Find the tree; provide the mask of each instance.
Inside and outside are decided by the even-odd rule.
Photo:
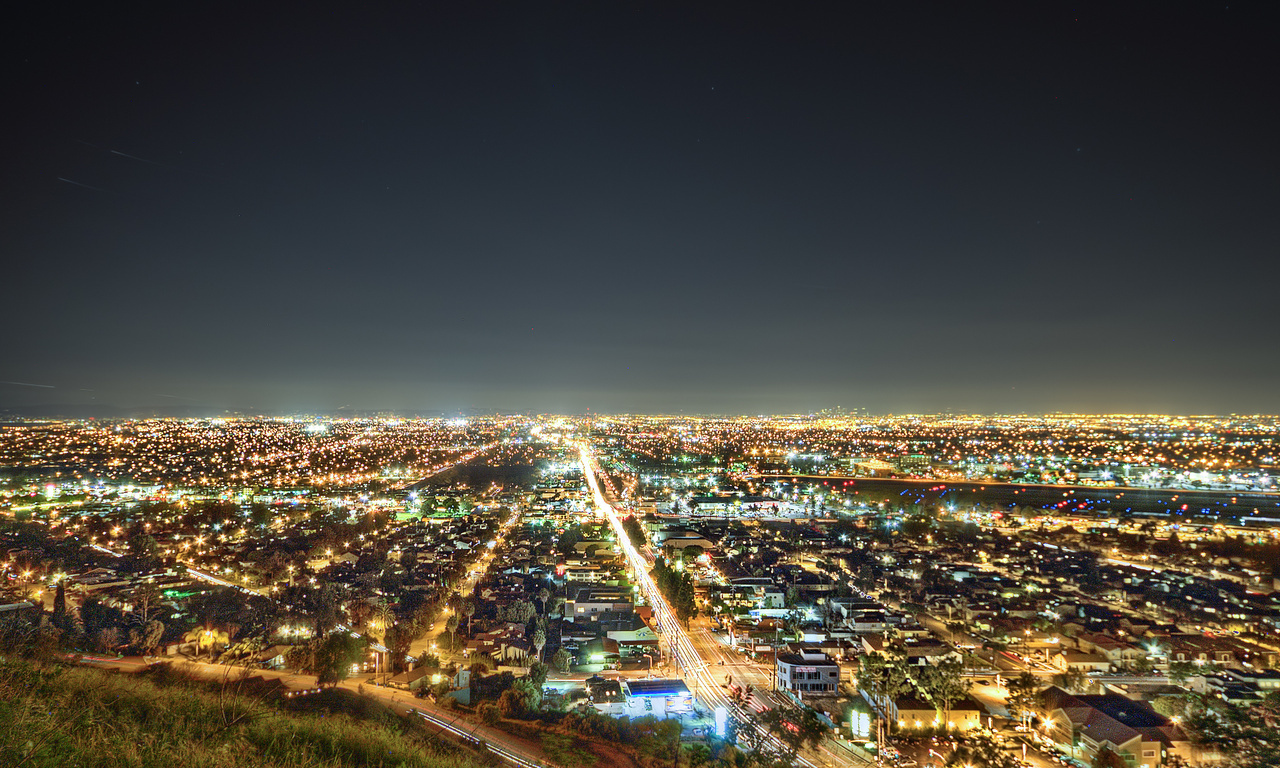
[[[1193,662],[1183,661],[1172,661],[1169,665],[1168,675],[1171,681],[1178,685],[1185,685],[1189,678],[1201,672]]]
[[[568,673],[571,668],[573,660],[572,656],[565,648],[560,647],[553,656],[551,662],[552,666],[562,673]]]
[[[545,616],[547,601],[551,595],[550,591],[545,587],[540,588],[537,594],[538,600],[542,603],[543,613]]]
[[[1020,768],[1021,760],[1013,754],[1005,751],[990,735],[986,735],[976,729],[966,734],[964,743],[956,747],[946,759],[945,764],[948,768],[958,768],[962,766],[969,768]]]
[[[132,600],[134,611],[140,622],[145,623],[149,620],[152,605],[162,595],[154,583],[146,582],[136,587],[133,593]]]
[[[694,744],[684,745],[687,761],[690,768],[699,768],[710,763],[712,756],[711,749],[707,744]]]
[[[316,651],[314,664],[318,686],[336,686],[350,675],[351,668],[361,660],[364,646],[355,638],[344,632],[330,634],[320,645]]]
[[[531,602],[522,600],[516,600],[505,607],[502,614],[503,620],[526,625],[531,621],[536,614],[536,610],[534,606]]]
[[[501,718],[501,714],[498,705],[491,701],[482,701],[477,707],[476,711],[483,723],[491,726],[497,724]]]
[[[500,694],[497,703],[497,708],[501,716],[505,718],[521,718],[528,710],[527,702],[523,694],[513,689],[509,688]]]
[[[342,591],[335,585],[323,582],[319,589],[313,591],[308,596],[308,608],[313,620],[314,634],[318,637],[325,635],[338,624],[343,617],[341,612],[342,600]]]
[[[53,613],[53,617],[55,621],[59,620],[66,612],[65,581],[59,581],[57,587],[54,602]]]
[[[1023,672],[1016,678],[1009,681],[1008,686],[1007,706],[1010,718],[1022,720],[1025,726],[1036,706],[1036,695],[1040,686],[1039,679],[1029,672]]]
[[[121,634],[119,628],[115,627],[105,627],[96,631],[93,636],[98,649],[102,652],[109,652],[117,650],[121,644]]]
[[[559,535],[557,545],[559,550],[564,554],[568,554],[574,551],[576,544],[582,540],[582,536],[580,527],[575,525],[570,525]]]
[[[1097,751],[1091,764],[1092,768],[1128,768],[1127,764],[1123,757],[1118,753],[1110,748],[1104,746]]]
[[[538,659],[541,660],[541,653],[546,641],[546,633],[541,629],[537,629],[533,634],[531,641],[537,653]]]
[[[698,615],[695,598],[695,589],[692,577],[688,572],[682,572],[679,577],[674,590],[674,595],[668,595],[669,599],[674,598],[672,601],[677,617],[687,628],[690,620]]]
[[[476,612],[477,606],[474,599],[467,599],[463,604],[461,608],[461,613],[467,617],[467,633],[469,639],[471,636],[471,625],[472,619]]]
[[[539,661],[534,661],[529,668],[528,678],[540,689],[545,684],[549,669],[547,665]]]
[[[789,762],[793,761],[796,754],[802,746],[816,747],[821,741],[828,729],[811,707],[779,707],[767,711],[759,716],[758,721],[786,748],[785,759]]]
[[[1187,708],[1186,700],[1181,695],[1163,695],[1157,697],[1151,701],[1152,708],[1160,714],[1171,718],[1176,717],[1180,718],[1184,716]]]
[[[967,694],[970,683],[962,678],[963,665],[959,659],[947,658],[936,664],[924,668],[919,675],[921,687],[930,701],[942,711],[944,724],[949,724],[952,704],[963,699]]]
[[[314,648],[312,644],[291,646],[285,654],[285,663],[288,668],[295,670],[301,670],[313,668],[314,660]]]
[[[622,520],[622,524],[624,531],[632,545],[638,549],[643,549],[648,542],[644,529],[640,522],[634,516],[630,516]]]
[[[183,642],[192,643],[196,646],[197,655],[206,649],[211,653],[217,647],[224,646],[230,642],[230,634],[227,630],[207,624],[190,629],[183,637]]]
[[[504,717],[513,718],[522,718],[532,712],[536,712],[540,708],[541,702],[541,688],[528,678],[521,678],[512,682],[511,686],[500,695],[498,701],[498,709]]]
[[[414,640],[421,635],[421,628],[416,622],[409,622],[393,624],[384,643],[390,651],[390,664],[392,671],[397,673],[405,671],[406,667],[405,659],[408,655]]]
[[[250,512],[250,520],[256,526],[261,527],[267,525],[271,520],[272,515],[270,508],[265,504],[260,502],[256,502],[251,505]]]
[[[379,638],[385,642],[387,634],[395,620],[395,615],[388,603],[384,600],[378,603],[373,610],[371,620],[371,625],[379,634]]]
[[[1272,692],[1261,701],[1251,706],[1243,705],[1232,706],[1216,698],[1200,694],[1187,694],[1187,713],[1182,725],[1194,743],[1203,747],[1212,747],[1229,754],[1232,768],[1272,768],[1280,763],[1280,741],[1274,737],[1280,727],[1280,692]]]
[[[90,597],[83,602],[80,610],[81,620],[86,634],[96,638],[103,629],[116,628],[123,623],[123,614],[119,609],[105,605],[96,598]]]
[[[129,643],[144,654],[148,654],[156,648],[162,638],[165,628],[164,624],[154,619],[141,626],[129,630]]]
[[[911,681],[906,669],[907,665],[906,655],[902,650],[895,647],[889,647],[882,653],[874,653],[861,656],[858,677],[859,687],[871,693],[882,707],[885,701],[893,701],[911,690]]]
[[[451,614],[446,622],[446,630],[451,634],[450,651],[452,652],[456,638],[456,633],[460,623],[459,618],[457,614]]]
[[[1077,693],[1082,691],[1088,685],[1088,677],[1078,668],[1070,668],[1067,671],[1054,676],[1055,683],[1069,692]]]

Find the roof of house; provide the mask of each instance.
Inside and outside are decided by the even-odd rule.
[[[1156,741],[1166,744],[1186,740],[1185,735],[1164,716],[1156,712],[1143,702],[1135,701],[1114,693],[1098,695],[1073,695],[1053,685],[1044,694],[1049,711],[1061,709],[1069,719],[1094,741],[1120,745],[1139,737],[1146,741]]]
[[[387,681],[390,683],[406,683],[414,682],[439,671],[437,669],[425,666],[403,672],[392,677]]]

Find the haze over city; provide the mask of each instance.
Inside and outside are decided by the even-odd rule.
[[[48,413],[174,412],[602,412],[805,413],[836,406],[879,413],[982,412],[1250,413],[1279,411],[1280,332],[1265,298],[1277,280],[1276,62],[1266,5],[1039,4],[1010,7],[905,3],[879,7],[543,4],[308,11],[175,6],[142,14],[89,5],[70,15],[31,5],[9,30],[6,93],[12,161],[0,184],[6,257],[4,324],[19,334],[0,371],[0,407]]]

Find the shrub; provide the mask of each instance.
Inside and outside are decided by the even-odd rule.
[[[486,724],[492,726],[499,722],[501,715],[498,705],[492,702],[486,701],[479,704],[477,712],[481,720]]]
[[[528,705],[524,692],[514,689],[507,689],[501,694],[498,700],[497,706],[502,716],[508,718],[522,718],[528,710]]]

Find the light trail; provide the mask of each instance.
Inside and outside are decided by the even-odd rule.
[[[532,758],[520,754],[502,745],[486,741],[475,734],[474,730],[470,731],[455,725],[456,720],[452,722],[415,708],[412,712],[433,725],[465,741],[487,749],[506,762],[521,768],[546,768],[545,764]]]
[[[700,698],[712,708],[723,707],[740,723],[753,729],[777,749],[786,751],[781,742],[727,697],[709,671],[710,663],[702,658],[649,573],[649,563],[632,544],[615,509],[604,498],[596,478],[595,463],[585,444],[578,444],[584,474],[597,507],[607,518],[634,574],[637,585],[652,609],[661,634],[666,638],[673,657],[685,678],[694,680],[694,699]],[[816,768],[816,763],[797,753],[796,762],[805,768]]]

